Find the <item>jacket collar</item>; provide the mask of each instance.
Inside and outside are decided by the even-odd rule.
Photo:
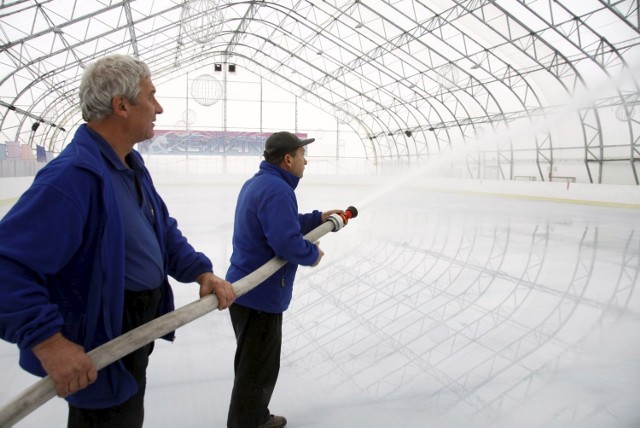
[[[274,175],[278,175],[294,189],[296,188],[300,180],[300,178],[292,174],[276,165],[263,160],[260,164],[260,170],[258,174],[264,173]]]
[[[124,170],[128,168],[122,163],[113,149],[103,137],[97,132],[93,130],[87,126],[86,129],[88,133],[95,142],[99,150],[102,155],[112,167],[118,170]]]
[[[90,132],[86,123],[79,126],[71,143],[62,153],[72,157],[75,165],[86,168],[90,170],[96,170],[96,166],[104,163],[101,160],[101,154],[100,150],[94,141],[96,133]]]
[[[111,146],[100,134],[93,130],[85,124],[83,124],[81,131],[86,133],[88,137],[96,143],[91,146],[97,146],[99,152],[106,161],[116,170],[126,170],[130,168],[123,164]],[[133,170],[137,173],[141,173],[143,166],[142,160],[135,156],[133,151],[126,156],[126,158],[128,163],[132,170]]]

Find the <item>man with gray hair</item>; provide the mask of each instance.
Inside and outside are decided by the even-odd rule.
[[[152,137],[155,118],[164,111],[156,99],[149,69],[143,62],[125,55],[110,55],[88,65],[80,85],[80,107],[86,123],[79,126],[70,144],[39,172],[31,186],[0,222],[0,337],[19,346],[20,364],[25,370],[40,376],[49,375],[54,382],[57,394],[69,402],[69,427],[142,427],[144,415],[143,405],[148,358],[153,348],[153,341],[98,372],[86,352],[118,336],[174,309],[173,295],[168,280],[169,275],[181,282],[198,282],[200,297],[216,292],[221,310],[234,303],[235,293],[230,283],[214,274],[211,261],[203,254],[195,251],[182,234],[154,186],[140,154],[132,148],[135,144]]]

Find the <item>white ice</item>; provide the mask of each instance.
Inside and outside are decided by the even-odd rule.
[[[299,269],[292,305],[285,314],[282,368],[271,406],[272,412],[287,416],[290,427],[629,427],[640,426],[640,299],[638,292],[640,265],[640,198],[633,207],[611,204],[572,203],[471,192],[411,187],[406,183],[378,195],[379,184],[318,178],[304,178],[297,190],[301,211],[357,206],[361,213],[342,230],[322,237],[320,244],[326,254],[319,267]],[[145,427],[224,427],[233,379],[234,339],[227,312],[215,311],[179,330],[174,344],[158,340],[150,362]],[[218,273],[223,275],[228,265],[234,204],[242,179],[188,181],[158,176],[156,184],[184,233],[197,249],[210,255]],[[15,345],[0,342],[0,403],[6,403],[37,379],[19,369]],[[64,427],[66,419],[66,403],[56,397],[21,421],[17,427]],[[173,283],[178,307],[197,299],[196,285]]]

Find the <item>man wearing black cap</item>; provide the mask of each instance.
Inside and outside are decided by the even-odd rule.
[[[324,255],[317,244],[305,240],[303,236],[326,220],[330,214],[344,212],[337,210],[299,214],[296,197],[294,191],[303,175],[306,163],[305,146],[316,139],[301,139],[293,133],[283,131],[272,134],[266,141],[264,156],[257,173],[244,184],[239,194],[234,221],[233,250],[226,280],[232,283],[246,276],[277,255],[288,263],[258,286],[236,300],[229,310],[237,342],[237,347],[234,364],[235,376],[228,417],[228,428],[285,427],[286,421],[285,417],[272,415],[268,407],[279,373],[282,336],[282,314],[288,307],[292,297],[293,282],[298,265],[316,266]]]

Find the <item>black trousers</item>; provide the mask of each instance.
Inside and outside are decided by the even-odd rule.
[[[144,418],[144,397],[146,386],[146,372],[149,356],[153,349],[154,341],[121,358],[124,365],[134,376],[138,384],[138,390],[136,394],[121,404],[111,407],[99,409],[84,409],[69,405],[68,428],[131,428],[142,427]],[[125,296],[122,334],[156,318],[161,297],[161,288],[138,292],[125,291]]]
[[[270,414],[268,407],[279,374],[282,337],[282,314],[274,314],[258,311],[235,304],[228,308],[237,341],[237,347],[234,364],[235,376],[231,398],[227,424],[228,428],[255,428],[267,420]]]

